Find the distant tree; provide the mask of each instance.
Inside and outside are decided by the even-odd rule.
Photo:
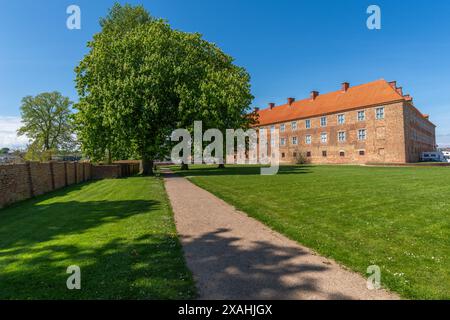
[[[11,151],[10,150],[9,148],[3,148],[1,149],[0,150],[0,154],[7,154]]]
[[[76,106],[79,111],[76,116],[78,134],[85,152],[93,157],[100,157],[108,150],[112,153],[126,153],[142,160],[141,173],[151,175],[154,159],[163,158],[167,153],[168,137],[174,128],[192,128],[194,120],[203,120],[205,129],[215,127],[222,129],[241,127],[243,123],[248,123],[247,113],[252,97],[250,93],[249,76],[245,70],[234,65],[232,59],[213,44],[203,40],[199,34],[191,34],[173,30],[164,20],[152,18],[142,7],[121,6],[116,3],[107,17],[101,20],[102,29],[88,45],[91,49],[76,69],[77,76],[76,80],[80,101]]]
[[[53,150],[71,148],[74,143],[73,129],[71,117],[71,108],[72,103],[68,98],[63,96],[58,92],[47,92],[34,96],[27,96],[22,99],[21,112],[23,126],[18,131],[18,135],[25,135],[31,140],[31,144],[36,152],[40,152],[45,155],[45,158],[50,159]]]

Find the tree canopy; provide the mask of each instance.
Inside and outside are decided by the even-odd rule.
[[[222,129],[247,127],[249,123],[248,110],[253,97],[250,92],[250,77],[244,69],[233,64],[233,58],[223,53],[215,44],[205,41],[199,33],[187,33],[172,29],[166,21],[154,18],[141,6],[134,7],[116,4],[110,11],[107,17],[101,20],[102,31],[94,36],[93,40],[88,43],[89,52],[76,68],[76,82],[80,100],[75,106],[78,110],[76,117],[78,136],[82,143],[83,151],[94,159],[102,159],[107,151],[114,156],[132,156],[142,159],[142,170],[144,174],[151,173],[152,161],[167,155],[168,136],[176,128],[191,128],[195,120],[202,120],[205,128],[214,127]]]
[[[71,107],[72,103],[69,99],[58,92],[46,92],[35,96],[27,96],[22,99],[21,112],[23,126],[18,131],[18,135],[26,135],[30,140],[34,150],[46,154],[46,158],[50,158],[52,150],[63,149],[68,149],[72,148],[74,143],[73,132],[73,128],[71,116]]]

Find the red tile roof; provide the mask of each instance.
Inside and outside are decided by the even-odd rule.
[[[382,79],[376,81],[356,86],[350,87],[345,92],[341,90],[334,92],[319,95],[313,100],[310,98],[293,102],[291,105],[287,103],[283,105],[277,106],[272,109],[269,108],[259,111],[259,125],[264,125],[317,116],[370,106],[402,101],[412,101],[409,96],[402,96],[395,88],[395,82],[393,85]]]

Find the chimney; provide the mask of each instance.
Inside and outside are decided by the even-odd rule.
[[[269,103],[268,105],[271,111],[275,106],[275,103],[271,103],[273,102]]]
[[[342,85],[342,90],[343,92],[347,92],[348,88],[349,90],[350,85],[351,84],[347,82],[343,82]]]
[[[396,90],[398,94],[400,94],[402,97],[403,95],[402,87],[398,87]]]
[[[311,100],[315,100],[319,95],[319,92],[317,91],[311,91],[311,95],[309,96],[311,96]]]
[[[295,100],[296,99],[291,97],[287,99],[288,101],[289,106],[293,105],[292,104]]]
[[[403,96],[405,100],[405,101],[412,102],[413,100],[413,98],[408,94]]]
[[[389,84],[393,89],[397,89],[397,82],[395,81],[390,81]]]
[[[429,120],[429,115],[428,114],[424,114],[423,117],[428,120]]]
[[[254,112],[258,113],[259,112],[259,108],[257,107],[255,107],[254,110]]]

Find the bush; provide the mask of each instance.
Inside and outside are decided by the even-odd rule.
[[[295,151],[295,156],[294,158],[295,164],[307,164],[309,163],[309,159],[306,154],[307,153],[302,152],[298,150]]]

